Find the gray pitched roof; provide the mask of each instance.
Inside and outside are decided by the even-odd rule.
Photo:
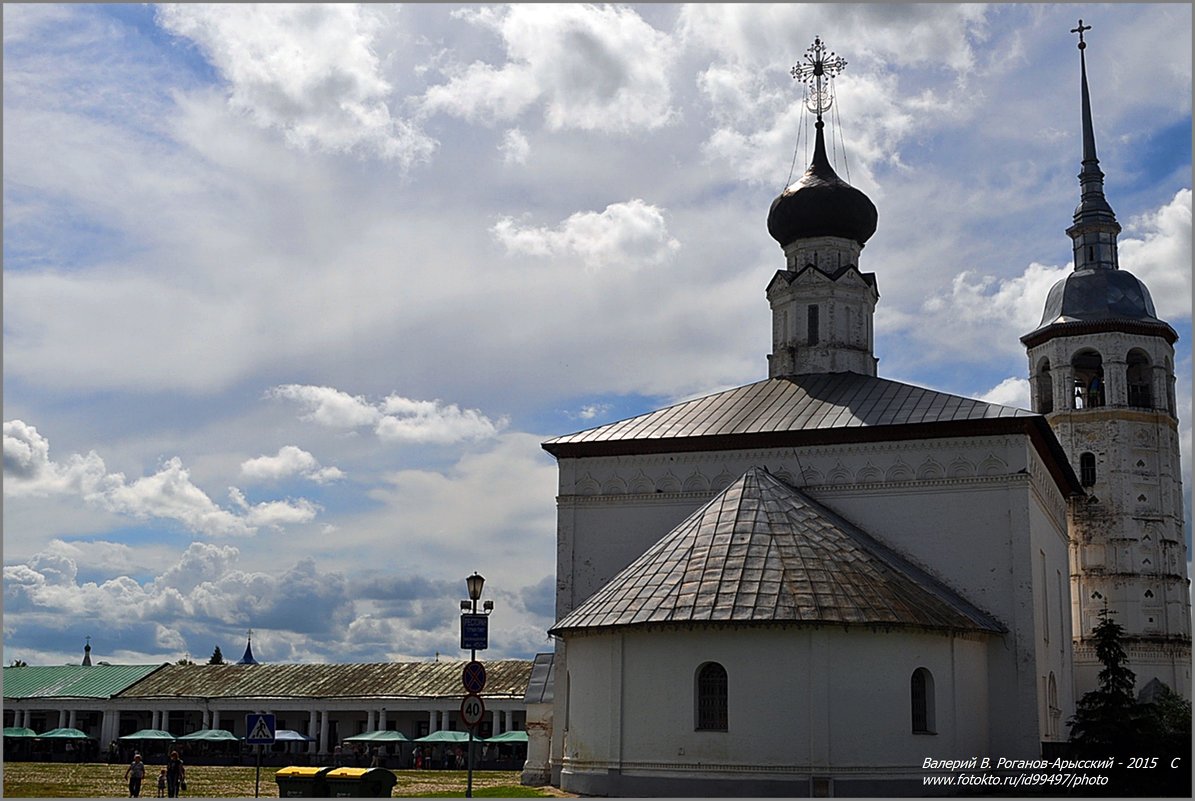
[[[553,627],[552,633],[644,624],[690,624],[699,622],[840,624],[999,632],[1005,629],[998,621],[874,538],[761,468],[753,468],[661,539]]]
[[[1063,494],[1082,494],[1082,487],[1045,417],[1026,410],[986,402],[867,375],[845,372],[777,377],[672,405],[649,413],[548,440],[541,446],[558,458],[813,445],[844,442],[891,441],[982,435],[1024,434],[1031,439]]]
[[[548,440],[543,446],[553,454],[569,445],[632,440],[673,440],[687,438],[919,424],[1037,416],[1031,412],[954,395],[867,375],[846,372],[813,374],[773,378],[688,401],[628,419]]]

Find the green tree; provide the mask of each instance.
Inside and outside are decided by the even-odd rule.
[[[1135,674],[1127,666],[1128,659],[1122,644],[1123,628],[1113,620],[1106,608],[1100,611],[1100,622],[1093,631],[1097,657],[1103,666],[1099,674],[1099,687],[1087,693],[1077,702],[1075,715],[1069,721],[1071,731],[1070,740],[1080,755],[1096,758],[1123,754],[1137,739],[1141,729],[1140,712],[1134,696]]]
[[[1159,796],[1191,797],[1192,783],[1191,755],[1192,739],[1191,702],[1164,685],[1151,702],[1140,705],[1141,735],[1137,750],[1140,754],[1157,758],[1157,767],[1148,771],[1146,783],[1140,788],[1144,793]]]
[[[219,646],[216,646],[208,663],[210,665],[220,665],[225,664],[223,655]]]
[[[1151,701],[1140,704],[1135,695],[1135,673],[1127,667],[1128,659],[1123,646],[1123,628],[1112,620],[1106,608],[1100,614],[1101,621],[1093,631],[1096,654],[1103,667],[1098,675],[1100,687],[1087,693],[1077,702],[1075,715],[1070,719],[1071,741],[1077,757],[1089,759],[1115,759],[1115,766],[1105,771],[1111,782],[1091,791],[1090,795],[1136,796],[1168,796],[1191,797],[1191,703],[1164,685]]]

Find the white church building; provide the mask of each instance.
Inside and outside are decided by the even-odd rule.
[[[814,156],[807,172],[772,203],[767,228],[783,250],[784,264],[767,286],[773,336],[767,379],[543,443],[559,464],[556,653],[548,715],[527,723],[533,737],[527,775],[541,772],[564,790],[597,796],[751,796],[924,795],[925,760],[1034,759],[1062,747],[1076,698],[1093,687],[1097,666],[1086,639],[1106,603],[1131,634],[1130,658],[1141,685],[1154,677],[1190,697],[1190,615],[1173,385],[1173,328],[1157,318],[1145,286],[1116,265],[1116,220],[1104,199],[1095,153],[1084,63],[1082,78],[1084,145],[1081,202],[1074,219],[1075,272],[1050,293],[1041,327],[1026,336],[1034,397],[1032,413],[878,377],[872,323],[879,292],[876,274],[864,271],[862,252],[878,221],[869,198],[839,178],[827,157],[819,101]],[[840,66],[816,40],[810,51],[815,99]]]

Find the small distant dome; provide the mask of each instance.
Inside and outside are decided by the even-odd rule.
[[[1159,322],[1151,296],[1145,284],[1127,271],[1118,269],[1081,269],[1072,272],[1053,286],[1048,295],[1039,327],[1057,323],[1121,319],[1151,322]]]
[[[876,230],[878,217],[876,207],[863,192],[849,185],[835,173],[826,156],[823,133],[819,127],[813,161],[803,176],[780,194],[771,205],[768,221],[769,234],[783,247],[799,239],[822,236],[831,236],[854,240],[863,246]]]

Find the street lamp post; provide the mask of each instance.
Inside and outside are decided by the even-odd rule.
[[[478,610],[478,602],[481,598],[485,579],[476,571],[466,578],[466,582],[469,599],[461,601],[461,609],[476,617]],[[472,798],[474,756],[474,724],[468,724],[467,779],[466,798]],[[471,636],[470,643],[471,667],[476,663],[477,639]],[[491,614],[494,605],[492,601],[486,600],[483,605],[483,615]],[[481,648],[488,648],[488,626],[486,633],[480,644]],[[462,634],[463,630],[464,615],[462,615]],[[484,671],[482,673],[482,681],[484,681]]]

